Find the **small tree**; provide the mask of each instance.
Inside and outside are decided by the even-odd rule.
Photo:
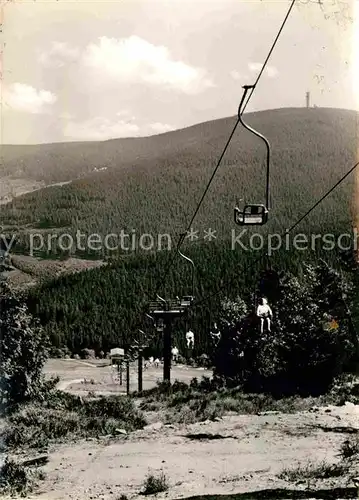
[[[5,281],[0,286],[0,356],[1,360],[0,375],[0,396],[1,412],[6,412],[17,404],[35,397],[39,396],[44,383],[42,368],[48,356],[49,345],[45,334],[38,322],[29,313],[26,306],[20,296],[16,296]]]
[[[292,277],[286,278],[281,284],[281,298],[277,304],[278,314],[274,331],[278,344],[279,359],[281,371],[283,378],[280,382],[281,390],[306,394],[316,394],[325,392],[335,377],[345,370],[354,351],[354,344],[349,325],[350,321],[343,299],[343,294],[350,289],[350,283],[341,278],[340,274],[323,263],[318,266],[306,266],[302,281]],[[332,318],[338,326],[334,328],[326,328]]]
[[[241,355],[242,349],[240,333],[243,327],[243,322],[247,315],[247,307],[244,301],[238,296],[234,301],[227,298],[221,302],[222,313],[219,322],[221,333],[221,338],[216,349],[212,354],[212,360],[215,367],[214,371],[214,375],[226,379],[228,384],[232,380],[235,384],[241,371],[242,362]]]
[[[231,300],[227,298],[221,302],[222,316],[221,314],[220,322],[221,326],[228,327],[234,327],[241,322],[243,318],[247,315],[247,307],[245,302],[238,296],[235,300]]]
[[[290,275],[282,276],[280,282],[280,292],[274,310],[274,319],[271,331],[260,336],[258,321],[249,316],[240,322],[227,322],[228,326],[226,333],[222,338],[221,345],[215,360],[215,374],[225,378],[228,384],[241,384],[247,391],[268,391],[281,395],[299,393],[304,395],[325,393],[335,377],[347,369],[355,351],[355,341],[350,325],[350,315],[345,303],[344,297],[351,293],[352,286],[348,276],[344,276],[322,262],[319,266],[304,266],[303,274],[300,279]],[[227,300],[223,305],[223,316],[227,319],[229,310],[234,311],[235,307],[229,307]],[[245,310],[240,300],[239,309]]]

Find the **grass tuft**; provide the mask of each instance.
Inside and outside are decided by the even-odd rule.
[[[157,477],[152,474],[148,475],[144,483],[144,488],[142,492],[143,495],[155,495],[155,494],[167,491],[169,489],[169,485],[166,477],[164,473],[162,472],[160,476]]]
[[[327,462],[323,461],[316,464],[310,461],[306,464],[293,468],[284,468],[278,476],[278,478],[290,482],[296,482],[304,480],[317,479],[325,479],[343,476],[349,471],[348,465],[343,463],[335,464],[328,464]]]

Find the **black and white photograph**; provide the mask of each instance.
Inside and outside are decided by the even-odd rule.
[[[5,499],[52,500],[336,500],[359,499],[359,0],[0,0],[0,497]]]

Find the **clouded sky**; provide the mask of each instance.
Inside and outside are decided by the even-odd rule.
[[[5,3],[2,13],[2,144],[25,144],[151,135],[213,119],[236,115],[242,92],[241,85],[254,82],[289,6],[289,0],[158,0],[72,1],[64,0],[22,1]],[[272,108],[305,106],[305,91],[310,91],[312,104],[331,107],[359,109],[359,103],[354,96],[353,24],[348,19],[359,0],[322,0],[322,7],[314,0],[299,0],[294,8],[266,70],[247,109],[251,111]]]

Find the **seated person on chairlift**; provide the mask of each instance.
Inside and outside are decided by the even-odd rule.
[[[214,323],[213,327],[210,333],[212,340],[215,344],[218,344],[221,338],[221,333],[218,328],[217,325],[217,323]]]
[[[194,345],[194,333],[190,330],[186,333],[186,337],[187,347],[189,349],[193,349]]]
[[[271,309],[268,303],[266,298],[262,298],[260,304],[258,305],[256,314],[259,319],[260,317],[261,323],[261,333],[263,333],[265,319],[267,324],[267,328],[270,333],[271,329],[271,321],[273,314]]]

